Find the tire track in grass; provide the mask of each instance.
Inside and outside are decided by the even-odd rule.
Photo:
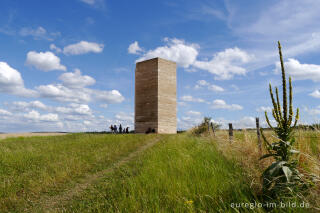
[[[31,209],[38,210],[40,209],[46,212],[50,212],[59,210],[59,206],[62,206],[72,199],[74,197],[81,194],[85,190],[95,182],[101,178],[103,178],[106,174],[110,173],[115,169],[125,164],[141,154],[146,150],[153,146],[163,138],[163,136],[158,136],[153,139],[145,145],[139,147],[128,155],[121,158],[108,168],[91,175],[88,175],[80,180],[73,188],[66,191],[53,196],[42,196],[39,202],[32,207],[24,210],[27,212],[33,211]]]

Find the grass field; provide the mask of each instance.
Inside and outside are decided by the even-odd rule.
[[[218,131],[216,137],[196,137],[187,133],[175,135],[114,135],[92,134],[75,134],[62,136],[19,138],[11,138],[0,141],[0,211],[5,212],[105,212],[235,212],[254,211],[249,208],[231,209],[231,203],[257,202],[260,188],[259,174],[269,164],[268,160],[257,161],[260,155],[257,146],[255,131],[247,131],[235,132],[234,143],[229,143],[226,131]],[[297,132],[298,145],[304,154],[300,155],[300,168],[320,174],[319,169],[320,151],[319,133],[315,132]],[[313,207],[319,207],[319,186],[316,186],[308,198]],[[316,212],[316,209],[282,209],[283,212]],[[264,212],[260,207],[255,212]],[[270,139],[272,134],[266,133]]]

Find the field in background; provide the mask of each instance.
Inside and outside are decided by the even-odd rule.
[[[65,135],[68,133],[52,132],[46,132],[32,133],[26,132],[28,133],[0,133],[0,139],[3,139],[13,137],[24,137],[41,136],[56,136]]]
[[[233,144],[229,142],[227,131],[222,130],[217,132],[215,137],[209,136],[196,137],[186,133],[175,135],[130,135],[76,134],[62,136],[19,138],[10,138],[0,141],[0,211],[7,211],[20,212],[24,210],[29,211],[56,211],[79,212],[87,211],[102,212],[160,212],[202,212],[225,212],[232,211],[230,204],[242,202],[254,202],[259,195],[260,185],[259,177],[262,170],[271,162],[267,160],[257,161],[260,155],[257,144],[256,131],[235,131]],[[301,131],[296,134],[298,147],[304,152],[300,156],[300,169],[311,171],[320,175],[319,165],[320,159],[320,133],[311,131]],[[313,206],[320,207],[319,197],[320,189],[318,185],[308,198]],[[155,141],[155,145],[136,155],[131,154]],[[102,176],[95,175],[104,170],[109,171]],[[116,164],[119,166],[111,170],[105,170]],[[272,138],[271,132],[266,132],[267,137]],[[87,182],[91,183],[85,188],[81,187]],[[298,209],[302,212],[310,212],[310,210]],[[70,193],[76,188],[78,193]],[[264,212],[261,208],[254,210]],[[292,212],[299,211],[295,208]]]

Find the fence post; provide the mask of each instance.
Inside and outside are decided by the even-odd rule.
[[[233,130],[232,123],[229,123],[229,138],[230,144],[233,140]]]
[[[215,135],[215,131],[214,127],[213,122],[211,122],[211,126],[213,133],[214,137]]]
[[[259,118],[260,117],[256,117],[256,128],[257,130],[258,144],[260,154],[262,151],[262,147],[260,146],[262,146],[261,142],[260,133]]]

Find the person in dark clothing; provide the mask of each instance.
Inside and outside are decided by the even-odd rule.
[[[113,128],[114,128],[114,133],[117,133],[117,126],[115,124]]]
[[[122,132],[122,125],[120,123],[119,130],[120,135]]]
[[[110,127],[111,133],[114,133],[114,129],[112,124]]]
[[[126,132],[128,135],[129,131],[129,127],[126,128]]]

